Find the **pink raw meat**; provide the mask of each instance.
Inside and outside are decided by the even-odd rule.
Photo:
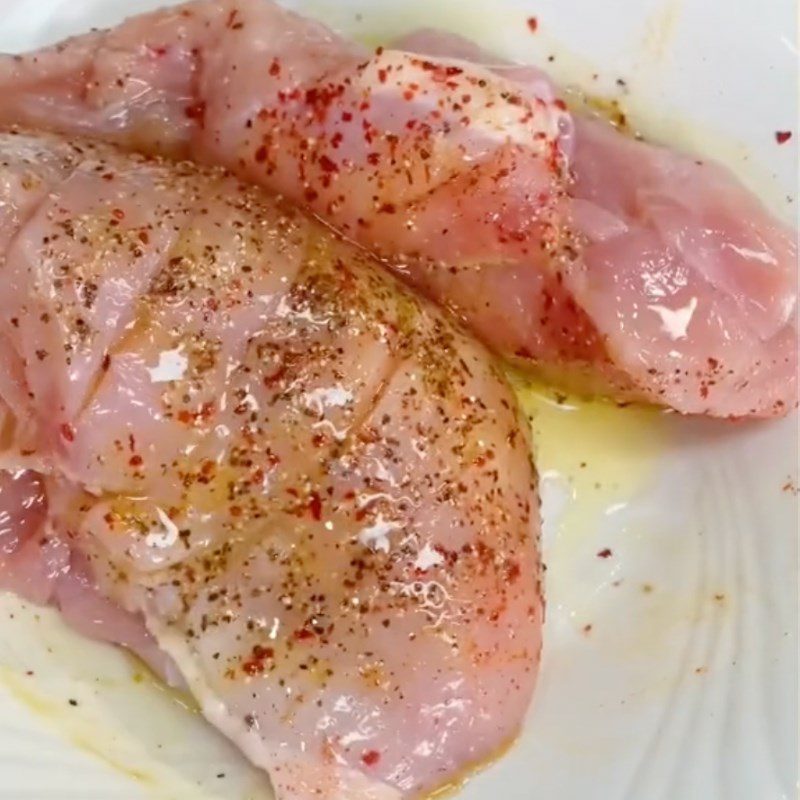
[[[123,153],[107,145],[40,134],[0,133],[0,234],[5,285],[0,300],[0,338],[15,379],[2,384],[2,507],[0,583],[42,602],[55,602],[78,630],[132,647],[164,673],[180,674],[210,720],[271,776],[278,797],[296,800],[395,800],[423,796],[490,757],[518,734],[538,671],[543,610],[538,555],[538,500],[528,438],[512,392],[487,351],[432,305],[414,295],[364,253],[307,215],[220,170]],[[40,473],[10,472],[35,460]]]
[[[201,1],[138,17],[109,32],[91,33],[37,54],[0,60],[1,120],[105,137],[145,151],[181,155],[219,164],[307,206],[459,316],[495,351],[578,389],[668,406],[682,412],[729,417],[781,415],[797,404],[797,294],[795,237],[721,168],[665,149],[628,140],[594,121],[571,118],[547,78],[536,68],[505,64],[460,39],[428,31],[398,45],[404,48],[369,51],[265,0]]]

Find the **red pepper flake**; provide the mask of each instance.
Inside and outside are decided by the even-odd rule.
[[[388,73],[386,69],[382,68],[378,70],[378,77],[380,82],[382,83],[386,83],[388,75]]]
[[[606,559],[612,556],[612,550],[608,548],[604,548],[597,553],[597,556],[600,558]]]
[[[266,146],[262,145],[255,152],[254,158],[258,163],[262,163],[266,160],[267,156],[267,150]]]
[[[275,77],[279,76],[281,72],[280,62],[276,57],[271,63],[269,70],[269,75]]]
[[[783,144],[790,140],[792,136],[792,131],[775,131],[775,137],[778,144]]]
[[[336,163],[326,155],[324,154],[319,157],[319,164],[323,171],[328,172],[333,172],[338,171],[338,167]]]
[[[322,501],[319,494],[316,492],[311,492],[308,508],[313,518],[318,521],[321,519],[322,509]]]
[[[69,442],[73,442],[75,438],[74,430],[71,425],[65,423],[60,426],[60,434],[65,440]]]
[[[558,98],[557,99],[553,101],[553,105],[557,108],[563,111],[567,111],[567,105],[562,99]]]
[[[143,458],[139,455],[133,455],[129,460],[129,465],[133,467],[140,467],[143,463]]]
[[[205,116],[206,104],[202,100],[185,107],[184,112],[186,117],[201,122],[203,121]]]
[[[319,197],[318,192],[311,188],[307,188],[304,192],[304,199],[309,203],[314,202]]]
[[[118,208],[114,208],[111,213],[115,219],[120,221],[124,219],[125,215],[124,211]]]
[[[263,378],[263,382],[266,387],[270,387],[275,385],[287,374],[287,369],[285,365],[281,365],[276,371],[276,372]]]
[[[380,753],[375,750],[368,750],[363,753],[361,757],[362,762],[367,766],[373,766],[379,762],[380,758]]]
[[[527,25],[530,31],[535,33],[538,29],[538,19],[535,17],[529,17],[527,21]]]
[[[395,214],[397,209],[395,205],[391,203],[384,203],[378,208],[379,213]]]
[[[264,662],[269,659],[273,658],[274,652],[272,648],[266,648],[260,645],[255,645],[252,650],[250,659],[242,664],[242,668],[245,673],[252,676],[264,672]]]
[[[296,640],[301,641],[306,641],[314,637],[314,633],[306,628],[302,628],[295,631],[293,635]]]

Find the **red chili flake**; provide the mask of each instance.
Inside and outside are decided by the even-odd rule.
[[[338,171],[338,167],[336,163],[326,155],[324,154],[319,157],[319,164],[322,169],[326,172],[333,172]]]
[[[140,467],[143,463],[143,458],[139,455],[133,455],[129,460],[129,465],[133,467]]]
[[[148,231],[143,230],[138,233],[138,237],[140,241],[144,244],[148,244],[149,242],[149,236],[147,232]]]
[[[339,147],[343,140],[343,134],[338,131],[331,137],[331,146],[335,149]]]
[[[254,157],[257,163],[262,163],[266,160],[268,152],[266,146],[262,145],[255,152]]]
[[[118,208],[114,208],[111,213],[114,218],[121,221],[126,217],[124,211]]]
[[[241,507],[236,505],[232,505],[229,510],[231,516],[235,517],[239,517],[242,515],[243,511]]]
[[[792,131],[776,131],[775,136],[776,140],[778,144],[783,144],[789,140],[792,136]]]
[[[364,752],[361,757],[362,762],[367,766],[372,766],[378,763],[380,759],[380,753],[375,750],[370,750]]]
[[[396,206],[391,203],[383,203],[378,210],[381,213],[392,214],[396,213]]]
[[[302,628],[295,631],[293,635],[295,639],[301,641],[305,641],[314,638],[314,633],[306,628]]]
[[[315,520],[320,520],[322,512],[322,500],[317,492],[311,492],[308,508],[312,516]]]
[[[307,188],[304,193],[304,199],[310,203],[317,199],[319,195],[314,189]]]
[[[521,573],[521,568],[517,562],[512,562],[506,566],[506,576],[509,583],[514,583],[519,577]]]
[[[531,32],[536,32],[538,29],[538,19],[535,17],[530,17],[527,21],[527,25]]]
[[[278,383],[281,379],[286,374],[287,370],[286,365],[281,365],[272,375],[268,375],[263,378],[263,382],[266,387],[270,387]]]
[[[413,100],[415,95],[413,91],[411,90],[405,90],[403,94],[404,99],[407,101],[411,101]]]
[[[353,114],[351,112],[345,111],[343,111],[341,117],[342,121],[346,122],[350,122],[353,118]]]
[[[381,83],[386,83],[388,75],[388,74],[387,70],[382,68],[378,70],[378,77]]]
[[[276,57],[272,62],[270,66],[269,71],[270,76],[276,77],[280,75],[281,69],[279,60]]]
[[[273,648],[266,648],[260,645],[255,645],[252,650],[251,658],[242,664],[242,668],[245,673],[252,676],[264,672],[264,661],[273,657],[274,653]]]
[[[606,559],[612,556],[612,550],[608,548],[604,548],[597,553],[597,556],[600,558]]]
[[[263,672],[264,667],[263,662],[253,660],[242,663],[242,669],[246,674],[250,676],[254,676]]]
[[[73,442],[75,437],[74,430],[69,424],[65,423],[60,426],[60,431],[61,435],[65,440],[69,442]]]
[[[184,111],[186,118],[196,120],[202,122],[205,116],[206,104],[202,100],[185,107]]]
[[[553,101],[553,105],[557,108],[563,111],[567,110],[567,106],[566,104],[562,99],[558,98],[557,99]]]

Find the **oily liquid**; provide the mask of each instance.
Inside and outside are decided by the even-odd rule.
[[[587,400],[566,394],[513,371],[509,376],[523,411],[531,425],[535,461],[542,483],[559,482],[569,495],[557,522],[553,544],[560,548],[579,544],[582,534],[591,531],[597,519],[631,500],[647,485],[666,437],[666,415],[657,409],[633,405],[620,405],[603,399]]]

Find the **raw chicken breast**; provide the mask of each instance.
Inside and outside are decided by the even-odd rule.
[[[201,703],[206,716],[270,773],[279,798],[352,800],[416,797],[456,778],[471,765],[487,760],[517,734],[533,689],[539,659],[542,606],[537,555],[538,505],[528,442],[512,393],[483,348],[350,245],[313,220],[220,171],[121,153],[107,146],[21,133],[0,134],[0,198],[4,291],[0,300],[0,333],[20,391],[10,393],[4,465],[36,458],[41,477],[22,477],[46,492],[46,526],[71,562],[59,562],[60,573],[91,575],[91,588],[127,614],[138,615]]]
[[[131,650],[173,686],[185,686],[179,672],[169,656],[162,651],[147,630],[141,614],[126,611],[98,590],[87,561],[80,551],[72,549],[67,538],[57,535],[48,521],[44,478],[33,471],[23,469],[11,471],[0,468],[0,590],[12,592],[22,598],[41,605],[48,604],[56,606],[70,626],[91,638],[123,646]],[[7,463],[19,457],[0,450],[0,458]],[[0,421],[13,421],[13,416],[7,408]],[[0,411],[5,407],[0,400]]]
[[[797,402],[797,293],[794,236],[720,167],[622,137],[598,123],[571,117],[546,76],[534,68],[503,64],[464,40],[428,32],[373,54],[265,0],[201,1],[133,19],[111,32],[95,32],[39,53],[0,61],[1,120],[107,137],[145,151],[183,155],[218,164],[300,202],[382,258],[403,277],[458,314],[492,349],[578,389],[723,417],[782,415]],[[469,61],[491,62],[493,71]]]

